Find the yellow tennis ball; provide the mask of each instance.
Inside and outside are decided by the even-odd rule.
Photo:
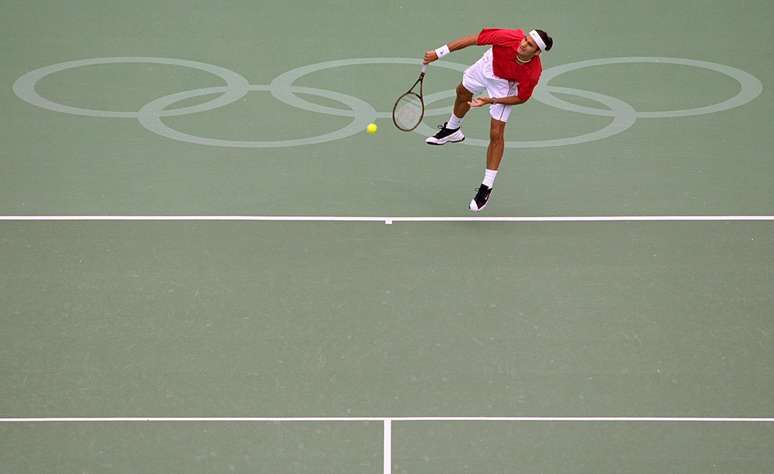
[[[366,129],[367,133],[372,134],[372,135],[377,133],[378,128],[376,124],[374,123],[369,123]]]

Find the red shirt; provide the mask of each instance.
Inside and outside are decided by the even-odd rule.
[[[539,56],[534,56],[532,60],[525,64],[516,63],[517,50],[520,43],[525,36],[524,30],[518,29],[507,29],[485,28],[478,34],[477,45],[492,45],[493,61],[493,71],[496,76],[509,81],[514,81],[518,83],[518,97],[525,100],[530,98],[534,89],[537,85],[542,71],[542,65]]]

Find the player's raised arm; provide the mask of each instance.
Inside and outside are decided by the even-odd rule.
[[[478,35],[469,35],[457,39],[434,50],[427,51],[424,55],[424,63],[426,64],[437,60],[453,51],[463,49],[469,46],[477,44],[477,39]]]

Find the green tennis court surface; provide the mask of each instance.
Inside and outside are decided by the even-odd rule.
[[[0,37],[0,322],[0,473],[160,472],[371,473],[764,473],[774,465],[774,174],[773,148],[774,6],[759,0],[738,4],[697,2],[495,2],[449,6],[394,2],[79,2],[3,2]],[[513,112],[505,134],[509,144],[486,217],[502,221],[471,220],[466,208],[483,174],[488,114],[474,109],[465,119],[466,144],[429,148],[422,137],[448,117],[452,89],[483,50],[471,47],[430,66],[425,85],[428,112],[419,133],[398,133],[388,116],[394,100],[416,79],[421,53],[487,25],[546,29],[557,43],[545,57],[543,91]],[[379,134],[366,135],[365,124],[377,122]]]

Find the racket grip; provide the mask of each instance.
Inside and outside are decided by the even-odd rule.
[[[427,66],[429,65],[425,64],[422,64],[421,71],[422,74],[425,74],[427,70]]]

